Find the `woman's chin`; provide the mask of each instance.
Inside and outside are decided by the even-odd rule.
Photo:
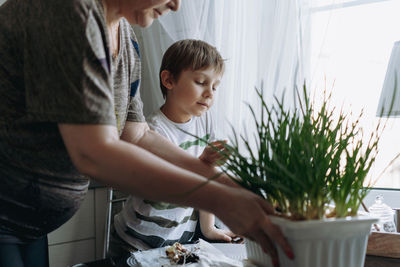
[[[143,28],[147,28],[147,27],[151,26],[154,20],[154,18],[148,16],[137,19],[128,19],[128,21],[130,24],[139,26]]]
[[[152,25],[152,24],[154,20],[155,19],[147,19],[141,24],[140,25],[141,27],[146,28]]]

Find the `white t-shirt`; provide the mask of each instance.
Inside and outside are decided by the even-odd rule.
[[[131,195],[128,199],[122,211],[115,216],[114,223],[116,231],[121,238],[134,247],[140,250],[171,245],[175,242],[186,243],[190,242],[193,237],[198,219],[198,212],[189,207],[182,207],[167,203],[155,202],[136,197]],[[184,132],[188,132],[209,142],[215,140],[215,134],[210,112],[205,113],[202,117],[194,117],[189,121],[185,123],[176,123],[169,120],[159,109],[147,118],[150,128],[162,135],[195,157],[199,157],[205,148],[207,143]]]

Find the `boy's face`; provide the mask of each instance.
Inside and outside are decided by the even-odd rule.
[[[138,25],[142,27],[146,27],[151,25],[153,21],[170,10],[176,11],[179,9],[180,1],[182,0],[120,0],[120,9],[123,15],[131,24]]]
[[[177,80],[171,79],[167,86],[164,82],[164,85],[168,90],[166,101],[169,110],[173,110],[173,114],[170,114],[174,121],[179,122],[186,122],[191,119],[192,116],[200,116],[206,112],[213,105],[215,93],[220,81],[222,74],[216,73],[213,67],[206,68],[194,71],[190,70],[183,70]]]

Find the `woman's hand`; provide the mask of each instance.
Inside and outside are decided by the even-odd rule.
[[[274,243],[281,247],[288,257],[293,259],[294,255],[291,247],[282,233],[279,227],[271,222],[268,215],[274,214],[274,210],[272,206],[267,203],[264,199],[245,189],[229,187],[229,191],[231,196],[226,200],[226,194],[224,194],[225,199],[221,199],[221,204],[217,203],[213,213],[219,218],[235,233],[241,236],[244,236],[260,244],[263,250],[270,255],[275,266],[279,266],[278,257]],[[230,205],[226,205],[229,201]]]

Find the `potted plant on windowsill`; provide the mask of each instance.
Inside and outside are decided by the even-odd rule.
[[[317,266],[348,267],[362,267],[364,263],[367,242],[371,226],[377,219],[357,216],[357,212],[369,189],[363,185],[377,153],[377,147],[381,129],[379,125],[370,135],[366,143],[362,137],[363,133],[359,126],[361,114],[352,123],[348,115],[341,112],[335,117],[335,109],[329,110],[330,95],[325,94],[322,103],[317,109],[315,101],[311,101],[304,86],[302,94],[297,88],[298,109],[286,109],[283,99],[275,98],[274,104],[268,106],[264,100],[262,92],[257,91],[262,107],[258,117],[250,104],[249,107],[254,119],[256,129],[255,140],[243,135],[238,136],[233,128],[233,135],[223,154],[227,161],[222,167],[223,171],[234,179],[239,184],[264,198],[276,207],[276,216],[271,216],[271,220],[280,227],[294,250],[296,259],[291,260],[278,248],[279,259],[282,266],[311,267]],[[263,266],[268,266],[269,257],[254,242],[247,240],[246,245],[249,259]]]

